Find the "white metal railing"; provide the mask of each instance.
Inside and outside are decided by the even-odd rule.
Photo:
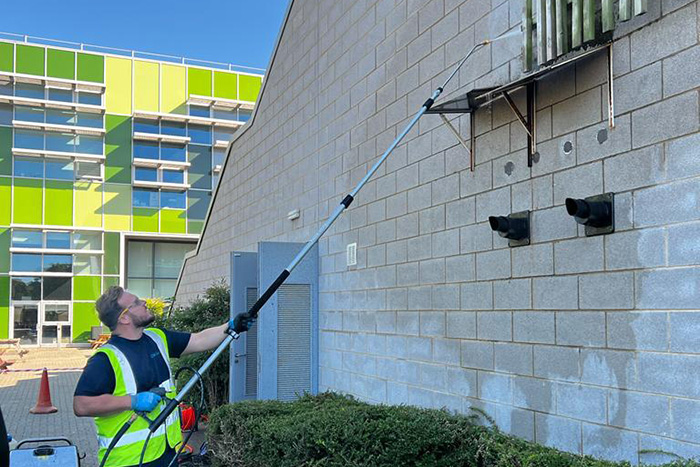
[[[74,42],[6,32],[0,31],[0,39],[3,39],[15,42],[42,45],[54,45],[60,47],[73,49],[81,51],[89,51],[130,57],[133,58],[141,58],[176,63],[185,65],[202,66],[212,68],[256,74],[264,74],[265,69],[212,61],[202,60],[163,54],[146,52]]]

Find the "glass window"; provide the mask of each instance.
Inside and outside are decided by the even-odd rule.
[[[74,165],[72,161],[63,159],[46,159],[45,163],[46,177],[47,179],[74,180]]]
[[[41,291],[41,277],[12,277],[12,300],[39,300]],[[17,320],[17,316],[15,316],[15,320]]]
[[[127,244],[127,288],[134,293],[138,292],[141,297],[158,297],[165,298],[173,295],[175,284],[185,255],[197,245],[189,243],[133,241]]]
[[[190,190],[188,193],[189,201],[188,218],[192,219],[203,220],[205,219],[211,197],[210,191]]]
[[[186,196],[185,192],[177,192],[161,191],[161,208],[168,208],[185,209],[186,205]]]
[[[186,136],[186,124],[183,122],[175,122],[161,121],[161,130],[162,134],[168,135],[179,136]]]
[[[153,159],[158,159],[158,143],[143,141],[134,141],[134,158]]]
[[[76,123],[76,116],[74,111],[66,110],[46,109],[46,122],[52,124],[71,126],[74,126]]]
[[[55,322],[69,322],[69,304],[44,304],[44,321]]]
[[[213,118],[218,119],[237,121],[237,110],[219,109],[214,108],[213,111]]]
[[[194,125],[190,124],[188,127],[188,135],[191,139],[192,143],[206,144],[211,145],[211,130],[208,126],[198,125]]]
[[[103,136],[92,136],[78,135],[77,140],[77,152],[86,154],[101,155],[103,154]]]
[[[19,339],[22,344],[28,344],[32,345],[37,344],[38,304],[17,304],[13,306],[14,310],[14,322],[13,324],[14,338]],[[29,290],[29,286],[25,286],[21,279],[13,279],[13,300],[38,300],[41,287],[41,281],[37,279],[37,283],[31,282],[31,288],[36,290]],[[15,288],[15,284],[17,284],[17,298],[14,296]],[[36,291],[36,298],[29,298]]]
[[[12,235],[12,247],[23,248],[42,248],[42,232],[38,231],[17,230],[13,230]]]
[[[15,95],[19,97],[31,98],[36,99],[44,99],[44,88],[42,85],[22,83],[17,83],[15,86]]]
[[[158,178],[157,169],[153,168],[135,167],[135,180],[140,181],[144,181],[157,182]]]
[[[73,248],[83,250],[102,250],[102,237],[101,233],[97,232],[74,232],[73,235]]]
[[[216,128],[214,131],[214,141],[223,141],[230,142],[233,138],[234,134],[236,130],[227,128]]]
[[[189,114],[192,116],[204,117],[209,118],[210,116],[210,108],[204,106],[190,105],[190,110]]]
[[[102,95],[97,93],[83,92],[78,92],[77,95],[79,103],[89,105],[95,105],[99,106],[102,105]]]
[[[44,272],[72,272],[72,255],[63,255],[45,254],[43,258],[43,268]]]
[[[159,207],[158,198],[158,190],[146,189],[139,189],[135,188],[133,191],[133,207],[150,207],[155,208]]]
[[[161,160],[185,162],[187,159],[186,146],[182,145],[167,143],[162,143],[161,148]]]
[[[43,292],[43,298],[46,300],[71,300],[71,277],[44,277]]]
[[[30,107],[20,106],[15,106],[15,120],[30,122],[35,122],[44,123],[44,110],[41,108]]]
[[[174,243],[154,243],[154,278],[165,278],[176,279],[179,274],[185,254],[193,248],[190,244]]]
[[[13,118],[12,106],[8,104],[4,104],[0,103],[0,124],[5,125],[11,125]]]
[[[16,156],[14,159],[14,174],[16,177],[39,178],[43,178],[43,167],[44,163],[43,159],[34,157],[26,157]]]
[[[153,244],[152,242],[143,242],[133,241],[128,243],[128,253],[127,257],[128,263],[128,275],[131,277],[152,277],[152,266]]]
[[[213,152],[213,166],[221,165],[223,168],[224,159],[225,161],[226,150],[220,149],[215,149]]]
[[[238,121],[245,122],[246,122],[250,119],[252,115],[252,111],[250,110],[239,109],[238,112]]]
[[[18,129],[14,131],[15,141],[14,146],[18,148],[44,150],[44,132],[33,130],[20,130]]]
[[[13,85],[8,81],[0,80],[0,95],[5,95],[9,96],[13,95]],[[3,78],[1,77],[0,77],[1,80]]]
[[[53,249],[70,249],[71,247],[70,232],[46,232],[46,247]]]
[[[84,112],[77,112],[77,124],[78,126],[94,128],[104,128],[103,117],[101,114]]]
[[[71,90],[51,88],[49,88],[48,92],[48,96],[49,100],[61,102],[73,102],[73,94]]]
[[[63,133],[56,133],[50,132],[46,134],[46,149],[52,151],[66,152],[70,153],[75,152],[76,140],[76,135],[69,134]]]
[[[210,146],[188,145],[188,159],[191,164],[188,170],[188,182],[193,188],[197,189],[212,190],[212,181],[211,177],[212,171],[212,151]]]
[[[12,253],[12,271],[19,272],[37,272],[41,271],[41,254]]]
[[[101,260],[100,256],[96,255],[75,255],[74,273],[80,275],[99,275],[101,272]]]
[[[162,175],[163,173],[163,183],[175,183],[180,184],[184,183],[184,172],[176,170],[163,170]]]
[[[76,161],[76,178],[80,179],[84,178],[91,179],[98,179],[102,178],[102,162],[82,161]]]
[[[134,132],[158,134],[160,132],[159,127],[158,121],[156,120],[138,119],[134,119]]]

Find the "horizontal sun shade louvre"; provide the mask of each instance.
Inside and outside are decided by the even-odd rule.
[[[245,395],[254,397],[257,396],[257,332],[258,334],[257,324],[254,324],[246,334],[246,354],[245,377]],[[250,309],[256,301],[258,296],[257,292],[257,288],[246,288],[246,310]]]
[[[277,383],[278,399],[283,401],[295,399],[295,397],[311,390],[311,286],[307,284],[283,284],[278,290],[278,370]]]

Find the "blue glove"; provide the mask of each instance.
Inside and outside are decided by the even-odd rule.
[[[247,313],[239,313],[234,319],[230,320],[229,325],[229,329],[231,329],[238,334],[248,331],[255,323],[256,319],[246,312]]]
[[[139,412],[151,412],[158,404],[161,400],[161,396],[152,392],[142,392],[131,396],[131,406],[132,410]]]

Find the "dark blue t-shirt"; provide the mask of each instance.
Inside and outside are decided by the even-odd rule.
[[[135,378],[138,392],[144,392],[158,386],[169,378],[167,366],[161,355],[157,346],[150,337],[144,334],[137,340],[130,340],[117,336],[112,336],[108,342],[123,352],[130,364]],[[115,386],[115,375],[108,357],[102,352],[98,352],[89,359],[76,387],[75,396],[96,396],[113,393]],[[176,331],[163,330],[167,339],[169,356],[178,359],[189,343],[190,334]]]

